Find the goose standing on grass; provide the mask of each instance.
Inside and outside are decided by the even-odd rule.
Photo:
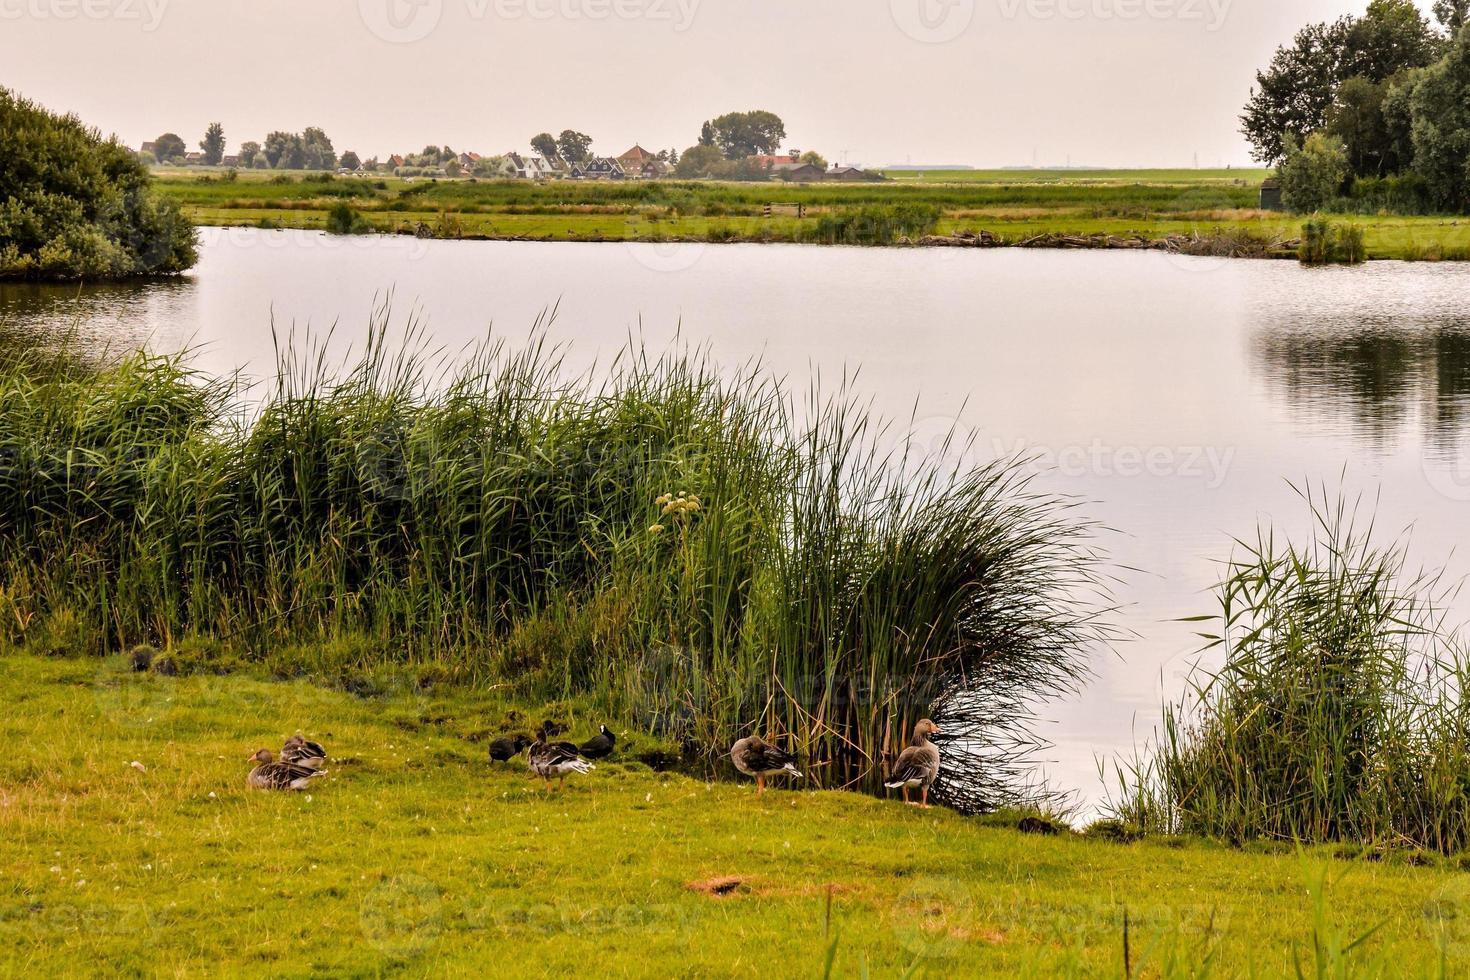
[[[765,788],[765,778],[769,775],[786,774],[802,779],[802,773],[795,767],[796,757],[768,743],[758,736],[752,736],[736,742],[731,751],[731,758],[737,770],[756,779],[759,795],[763,795]]]
[[[613,753],[616,743],[616,736],[604,724],[599,727],[599,734],[591,738],[580,747],[580,753],[584,758],[601,760],[607,758]]]
[[[299,730],[297,733],[286,740],[281,755],[281,761],[314,770],[320,769],[326,760],[326,751],[321,744],[306,739]]]
[[[573,773],[585,774],[591,772],[595,767],[580,756],[576,746],[568,742],[548,742],[545,728],[538,733],[537,741],[530,747],[528,758],[529,768],[546,782],[546,788],[550,790],[550,779],[558,778],[560,787],[564,787],[565,777]]]
[[[514,736],[501,737],[491,742],[489,746],[489,757],[492,762],[509,762],[534,743],[528,735],[518,734]]]
[[[285,761],[277,762],[269,749],[260,749],[249,758],[258,763],[247,778],[247,786],[252,789],[286,791],[298,791],[306,789],[312,779],[325,775],[327,771],[310,768]]]
[[[884,784],[887,789],[902,789],[905,803],[929,809],[928,797],[930,789],[940,771],[940,752],[927,736],[940,733],[940,728],[931,720],[925,718],[916,725],[911,743],[900,755],[894,765],[890,778]],[[921,793],[921,802],[915,805],[909,798],[910,789],[919,789]]]

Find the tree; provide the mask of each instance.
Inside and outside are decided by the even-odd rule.
[[[698,142],[698,146],[713,147],[716,145],[716,137],[714,127],[710,121],[705,121],[701,128],[701,133]]]
[[[776,114],[763,110],[728,113],[713,120],[708,124],[713,130],[713,144],[723,152],[727,159],[736,160],[752,155],[775,153],[787,136],[783,121]],[[705,145],[701,134],[701,145]]]
[[[825,170],[830,166],[827,160],[817,152],[813,151],[808,151],[799,158],[801,164],[815,166]]]
[[[1390,172],[1404,172],[1412,169],[1414,161],[1412,99],[1417,86],[1422,79],[1424,70],[1420,69],[1403,73],[1388,84],[1382,105],[1382,115],[1389,158],[1392,162],[1389,168]]]
[[[257,158],[261,153],[261,146],[258,142],[252,141],[247,141],[241,145],[239,157],[241,166],[245,168],[251,168],[255,166]]]
[[[1363,77],[1356,76],[1347,80],[1340,86],[1335,103],[1329,113],[1327,131],[1344,145],[1351,168],[1359,176],[1382,176],[1398,168],[1397,161],[1390,161],[1391,148],[1383,112],[1383,104],[1391,83],[1376,84]]]
[[[1378,86],[1407,70],[1432,64],[1442,42],[1411,0],[1373,0],[1363,18],[1344,17],[1333,23],[1311,25],[1298,32],[1291,47],[1279,47],[1269,67],[1257,74],[1257,84],[1241,118],[1242,131],[1252,146],[1255,159],[1275,164],[1284,156],[1283,137],[1289,133],[1300,143],[1311,133],[1327,127],[1341,84],[1356,76]]]
[[[347,169],[351,171],[356,171],[362,168],[362,163],[360,157],[353,151],[350,150],[343,153],[339,161],[339,167]]]
[[[533,137],[530,142],[532,149],[543,158],[550,162],[559,159],[559,150],[556,138],[549,133],[543,132]]]
[[[1436,0],[1433,8],[1436,18],[1450,33],[1452,37],[1460,31],[1470,20],[1470,0]]]
[[[446,176],[454,179],[462,175],[462,166],[457,158],[451,158],[444,163],[444,168]]]
[[[591,146],[593,141],[591,137],[573,130],[568,129],[562,132],[557,141],[558,154],[562,160],[572,164],[581,163],[591,159]]]
[[[199,145],[203,153],[204,164],[211,166],[219,165],[224,155],[225,145],[225,137],[223,128],[220,123],[216,122],[210,124],[204,138]]]
[[[1412,0],[1372,0],[1365,15],[1350,26],[1346,39],[1347,48],[1343,65],[1344,78],[1363,77],[1375,83],[1382,83],[1407,69],[1426,66],[1436,61],[1442,40]]]
[[[4,147],[4,163],[0,171],[0,279],[105,279],[180,273],[197,262],[196,234],[171,197],[155,192],[148,167],[136,152],[102,136],[73,116],[55,114],[0,87],[0,141]]]
[[[264,153],[269,166],[274,169],[305,169],[305,151],[302,138],[299,134],[282,131],[268,133],[264,145]]]
[[[710,176],[714,168],[725,162],[724,154],[717,148],[712,146],[696,145],[686,150],[679,159],[675,168],[675,175],[681,178],[688,179],[704,178]]]
[[[1340,193],[1349,171],[1346,152],[1342,145],[1322,131],[1310,135],[1304,144],[1298,144],[1293,136],[1288,135],[1284,140],[1284,158],[1278,170],[1284,202],[1293,212],[1312,213],[1320,210],[1332,202]]]
[[[495,179],[500,178],[514,178],[516,174],[516,169],[509,157],[497,155],[485,157],[476,162],[473,173],[478,177]]]
[[[1450,44],[1447,54],[1441,61],[1424,72],[1411,97],[1414,168],[1438,206],[1458,211],[1470,209],[1470,28],[1462,28]]]
[[[170,132],[159,136],[155,141],[155,155],[159,163],[166,162],[178,157],[186,156],[187,149],[183,139],[176,134]]]
[[[301,135],[303,150],[303,168],[315,170],[334,170],[337,166],[337,157],[332,142],[321,128],[307,127]]]

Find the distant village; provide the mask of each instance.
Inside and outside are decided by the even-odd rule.
[[[681,153],[672,149],[653,152],[637,144],[615,157],[592,154],[590,137],[569,129],[557,137],[545,132],[532,139],[532,149],[485,155],[429,145],[420,153],[362,159],[352,150],[338,154],[323,130],[309,127],[301,133],[273,132],[261,142],[244,142],[236,153],[226,153],[223,127],[212,123],[197,151],[188,149],[182,138],[171,132],[141,144],[139,156],[151,165],[222,168],[236,170],[314,171],[357,176],[389,175],[401,178],[612,181],[665,179],[772,180],[801,183],[883,181],[883,175],[854,166],[831,165],[818,153],[796,149],[774,152],[785,138],[784,124],[773,113],[731,113],[704,124],[699,143]]]

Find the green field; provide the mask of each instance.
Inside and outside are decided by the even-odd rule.
[[[1158,242],[1172,236],[1213,239],[1242,235],[1263,243],[1289,242],[1301,236],[1301,218],[1258,209],[1262,170],[1044,171],[963,171],[895,172],[890,183],[801,185],[664,181],[611,183],[369,179],[247,172],[227,181],[223,174],[160,170],[160,188],[178,198],[196,224],[322,229],[331,205],[345,201],[377,232],[477,238],[588,241],[812,241],[820,217],[846,209],[904,203],[932,205],[941,211],[937,234],[987,233],[1005,244],[1052,244],[1041,236]],[[1369,257],[1426,260],[1470,258],[1470,219],[1376,214],[1348,218],[1365,226]],[[803,218],[778,211],[766,218],[767,204],[805,206]]]
[[[130,672],[119,658],[47,659],[0,655],[8,751],[0,763],[0,935],[7,949],[0,974],[448,975],[515,970],[518,976],[581,976],[595,962],[600,976],[1125,976],[1124,947],[1134,976],[1325,976],[1456,976],[1470,966],[1470,878],[1447,861],[1347,860],[1326,850],[1246,849],[1164,839],[1129,845],[1075,835],[1023,836],[1011,816],[976,820],[846,793],[777,790],[758,800],[749,786],[653,771],[625,755],[550,796],[518,765],[492,767],[483,739],[526,721],[493,694],[414,689],[368,696],[245,675],[171,678]],[[274,795],[245,791],[246,755],[300,727],[328,742],[331,773],[306,795]],[[533,707],[527,717],[559,716],[584,735],[601,719],[566,704]],[[722,878],[740,879],[724,897],[700,889]]]

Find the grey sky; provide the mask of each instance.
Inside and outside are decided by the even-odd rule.
[[[322,126],[338,147],[368,155],[415,151],[428,142],[487,153],[522,147],[535,132],[574,127],[595,136],[597,150],[617,154],[636,141],[651,149],[692,144],[702,120],[732,109],[769,108],[785,117],[792,145],[867,165],[898,163],[1051,164],[1182,166],[1248,162],[1235,122],[1258,67],[1302,24],[1364,9],[1367,0],[278,0],[0,0],[0,83],[137,143],[173,129],[194,146],[211,120],[223,122],[231,149],[270,130]]]

